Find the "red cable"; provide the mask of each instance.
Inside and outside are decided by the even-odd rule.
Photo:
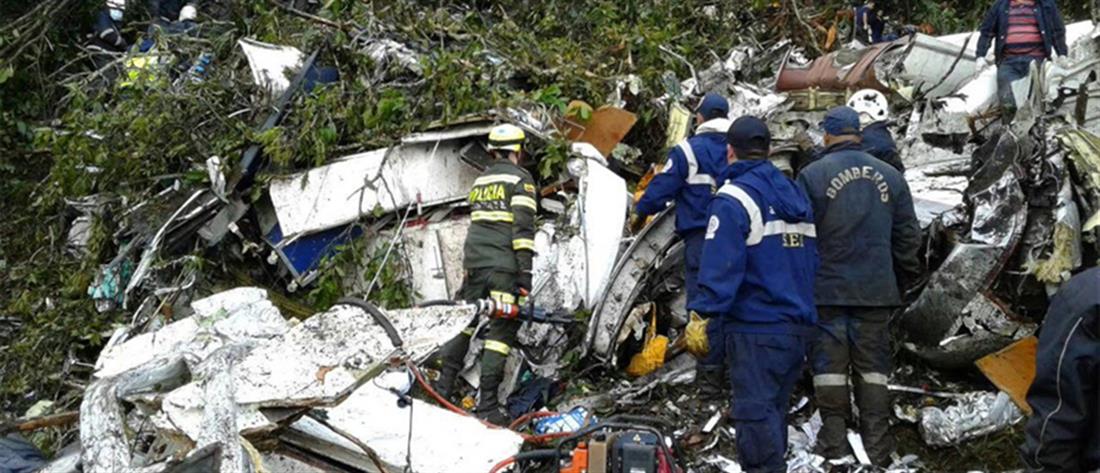
[[[458,407],[437,393],[426,380],[416,365],[410,361],[406,361],[406,365],[422,388],[436,401],[449,410],[453,412],[465,416],[477,419],[466,411]],[[517,432],[525,441],[537,444],[544,444],[556,439],[569,436],[572,432],[564,432],[541,435],[533,435]],[[490,428],[498,429],[505,428],[490,423],[480,419],[478,419],[481,423]],[[538,414],[539,413],[532,413],[527,415]]]
[[[514,463],[516,458],[513,456],[502,461],[497,464],[491,469],[489,473],[496,473],[500,471],[504,468]]]

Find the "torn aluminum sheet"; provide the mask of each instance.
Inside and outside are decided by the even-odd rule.
[[[1032,258],[1030,254],[1027,268],[1039,281],[1056,287],[1070,278],[1072,272],[1082,265],[1081,220],[1073,194],[1073,185],[1067,173],[1063,175],[1064,180],[1057,196],[1057,205],[1054,211],[1054,228],[1052,234],[1047,237],[1051,239],[1049,252],[1041,259]],[[1047,162],[1060,161],[1056,166],[1065,169],[1061,162],[1061,156],[1056,156]]]
[[[173,354],[186,354],[194,359],[201,360],[223,345],[250,340],[256,341],[275,338],[283,334],[289,326],[278,310],[267,298],[266,289],[244,287],[234,289],[192,302],[193,316],[176,321],[154,332],[142,334],[124,342],[111,344],[101,353],[97,361],[95,377],[103,378],[117,375],[157,358]]]
[[[248,38],[242,38],[238,42],[248,61],[252,72],[254,82],[275,95],[283,93],[290,85],[290,81],[287,76],[287,71],[297,70],[303,64],[304,54],[296,48],[287,46],[281,46],[265,43]]]
[[[955,92],[958,88],[972,79],[977,70],[976,56],[965,48],[919,33],[914,36],[897,68],[887,79],[892,83],[904,84],[914,90],[909,96],[923,96],[929,98],[938,98]],[[977,43],[979,37],[975,33],[968,43]]]
[[[651,274],[651,269],[667,257],[669,251],[679,240],[675,233],[675,218],[670,208],[655,217],[653,221],[641,232],[635,236],[635,240],[619,259],[611,274],[606,295],[600,299],[593,312],[585,341],[585,353],[605,362],[611,362],[615,354],[616,345],[615,340],[627,315],[646,288],[646,284]]]
[[[931,146],[918,140],[911,146],[902,149],[902,159],[906,166],[905,178],[909,185],[918,219],[922,228],[927,228],[934,219],[963,204],[964,192],[969,182],[968,178],[970,161],[969,155],[956,154],[948,150]]]
[[[969,242],[957,244],[938,269],[933,274],[926,288],[902,316],[902,326],[910,342],[905,346],[919,355],[927,353],[930,346],[933,351],[945,352],[946,348],[941,342],[958,334],[968,314],[979,309],[990,318],[1002,320],[1008,317],[987,291],[1021,238],[1027,222],[1027,205],[1016,170],[1016,163],[1020,156],[1028,156],[1032,142],[1018,140],[1009,132],[979,150],[975,158],[986,161],[971,180],[967,194],[974,216],[968,238]],[[950,361],[952,365],[968,365],[977,359],[1010,343],[1014,338],[1004,338],[999,346],[988,346],[987,342],[998,340],[1004,336],[987,337],[989,326],[984,330],[969,334],[983,341],[979,344],[962,342],[961,347],[992,349],[984,354],[962,349],[955,358],[948,351],[944,357],[925,358],[931,362]]]
[[[920,431],[926,444],[934,446],[943,446],[956,445],[964,441],[986,435],[1006,428],[1018,422],[1024,418],[1023,414],[1016,406],[1008,395],[1004,393],[978,392],[967,394],[965,398],[944,409],[929,407],[922,409],[921,414]]]
[[[430,205],[463,200],[479,174],[479,170],[462,160],[466,141],[458,138],[428,142],[412,143],[345,157],[334,162],[290,177],[271,180],[269,191],[282,232],[288,238],[300,234],[307,234],[344,225],[377,211],[389,212],[413,204]]]
[[[741,473],[744,471],[738,462],[724,456],[717,454],[704,458],[702,461],[716,469],[722,473]]]
[[[188,367],[181,355],[172,355],[167,357],[161,357],[118,375],[93,381],[85,391],[81,406],[80,438],[83,449],[81,454],[83,471],[89,473],[112,473],[120,471],[129,471],[136,466],[131,444],[132,439],[128,438],[127,409],[123,404],[124,400],[140,394],[167,391],[184,384],[189,376]]]
[[[591,309],[601,300],[618,256],[629,205],[629,197],[625,181],[594,158],[575,158],[566,165],[578,183],[579,191],[576,201],[570,203],[567,209],[568,221],[562,226],[543,225],[536,234],[536,255],[533,265],[533,292],[537,305],[552,310],[576,310],[583,300],[584,307]]]
[[[487,471],[500,461],[517,453],[525,440],[512,430],[488,427],[475,418],[454,413],[414,398],[410,407],[400,407],[394,394],[372,382],[357,390],[337,406],[326,410],[327,424],[367,445],[374,450],[388,470],[396,472],[405,471],[406,465],[411,466],[411,471],[426,472],[461,471]],[[390,372],[377,379],[380,384],[387,385],[389,377],[408,378],[405,372]],[[406,458],[411,458],[411,465],[407,464]]]
[[[730,87],[729,112],[728,117],[733,120],[742,116],[749,115],[760,117],[770,117],[780,109],[787,101],[787,96],[780,94],[771,93],[761,88],[746,84],[737,84]]]
[[[237,403],[262,407],[294,407],[330,404],[345,396],[392,355],[394,348],[384,332],[371,316],[357,306],[337,305],[323,313],[317,314],[290,329],[281,337],[259,346],[239,363],[235,372]],[[403,352],[412,359],[423,357],[459,333],[473,318],[476,308],[469,306],[433,307],[388,311],[387,316],[404,342]]]

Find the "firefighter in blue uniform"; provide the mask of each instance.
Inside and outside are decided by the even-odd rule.
[[[888,433],[891,405],[887,383],[891,368],[889,319],[893,308],[901,305],[902,288],[920,273],[918,254],[921,236],[908,186],[901,173],[888,164],[861,151],[860,120],[858,113],[850,107],[836,107],[828,112],[823,123],[826,147],[823,157],[803,169],[797,177],[813,204],[821,261],[815,284],[815,299],[819,321],[819,331],[812,350],[815,395],[822,414],[823,426],[818,437],[819,452],[829,459],[841,458],[849,453],[846,431],[851,418],[849,380],[857,387],[856,400],[860,415],[860,432],[871,461],[878,466],[888,466],[894,443]]]
[[[707,206],[717,188],[717,178],[726,167],[726,133],[731,123],[727,118],[729,111],[728,101],[718,94],[710,93],[703,98],[696,112],[697,128],[693,137],[679,144],[669,152],[668,159],[661,173],[655,176],[636,206],[636,212],[639,218],[659,213],[674,199],[676,204],[676,230],[684,243],[684,257],[685,291],[689,301],[697,294],[697,275],[700,265],[700,256],[704,238]],[[697,366],[697,378],[704,396],[709,397],[721,396],[722,392],[724,354],[721,346],[712,346]],[[707,333],[718,340],[720,335]]]
[[[1022,457],[1030,472],[1100,472],[1100,365],[1100,269],[1093,268],[1075,276],[1065,283],[1052,300],[1040,331],[1036,361],[1036,376],[1027,394],[1027,401],[1033,412],[1025,427],[1025,443]]]
[[[754,117],[742,117],[734,122],[727,133],[729,166],[721,177],[724,184],[710,204],[700,269],[698,296],[690,301],[688,308],[710,316],[710,324],[723,332],[732,393],[730,416],[737,433],[736,441],[740,464],[749,472],[786,472],[787,415],[791,393],[801,372],[816,318],[813,296],[814,277],[817,269],[816,235],[811,204],[803,191],[768,160],[771,136],[765,123]]]

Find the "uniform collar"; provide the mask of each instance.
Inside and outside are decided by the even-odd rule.
[[[725,134],[729,129],[732,122],[730,120],[723,118],[716,118],[704,122],[697,127],[695,134],[697,135],[707,133],[720,133]]]

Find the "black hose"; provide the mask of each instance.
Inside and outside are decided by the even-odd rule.
[[[349,305],[357,307],[363,310],[367,313],[383,328],[394,347],[399,348],[403,346],[403,342],[399,334],[384,313],[373,304],[367,301],[357,298],[349,297],[345,297],[338,300],[334,305]]]
[[[516,454],[513,458],[517,464],[523,461],[540,460],[556,460],[561,459],[558,450],[546,449],[541,449],[539,450],[532,450]]]
[[[421,308],[429,307],[448,306],[456,306],[464,304],[460,301],[451,300],[447,299],[440,299],[436,300],[431,300],[420,303],[415,306]]]

